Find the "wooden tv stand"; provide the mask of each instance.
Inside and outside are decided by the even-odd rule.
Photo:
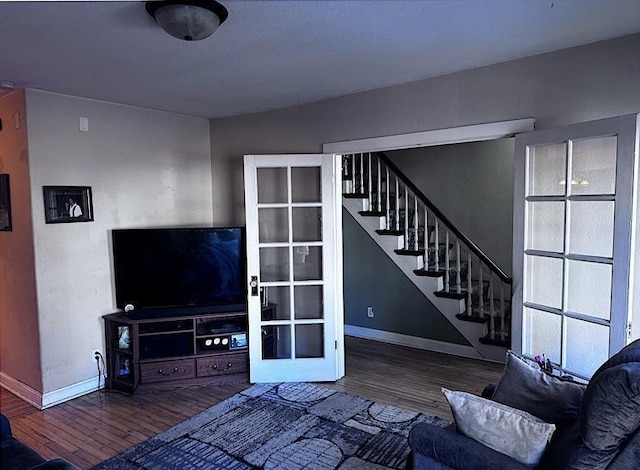
[[[107,370],[106,387],[132,393],[139,387],[175,386],[179,384],[206,382],[213,383],[248,382],[247,312],[222,312],[218,313],[204,313],[156,318],[130,318],[122,312],[102,316],[105,322],[106,366]]]

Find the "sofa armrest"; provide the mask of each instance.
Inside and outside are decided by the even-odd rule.
[[[5,415],[1,414],[0,415],[0,437],[3,439],[12,435],[10,423],[8,419]]]
[[[409,445],[414,454],[420,454],[447,467],[459,470],[493,470],[498,469],[521,470],[528,470],[532,468],[513,459],[461,434],[442,428],[425,423],[419,423],[412,428],[409,435]]]

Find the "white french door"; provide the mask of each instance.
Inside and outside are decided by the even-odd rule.
[[[638,154],[638,115],[631,115],[516,135],[516,170],[514,202],[514,240],[513,349],[528,356],[544,355],[564,371],[588,379],[602,363],[628,342],[633,272],[633,249],[635,233],[635,200]]]
[[[334,381],[344,376],[344,365],[342,273],[342,220],[340,171],[341,157],[330,154],[312,155],[244,155],[245,203],[247,235],[247,255],[250,379],[251,383],[302,381]]]

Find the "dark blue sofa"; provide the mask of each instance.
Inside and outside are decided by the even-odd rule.
[[[47,460],[25,444],[18,440],[12,435],[10,423],[6,416],[0,414],[0,469],[5,470],[78,470],[75,466],[61,459]]]
[[[573,419],[558,426],[539,465],[535,467],[528,466],[456,432],[455,427],[441,428],[424,423],[415,425],[409,436],[410,454],[408,468],[415,470],[512,470],[522,470],[534,468],[545,470],[640,470],[640,339],[627,346],[607,361],[595,372],[578,402]],[[543,419],[544,410],[539,409],[528,412]],[[517,395],[519,386],[515,386],[507,392]]]

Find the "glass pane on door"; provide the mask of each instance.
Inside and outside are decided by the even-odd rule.
[[[590,377],[597,369],[608,358],[609,346],[609,328],[606,326],[572,318],[567,318],[566,368],[586,377]]]
[[[567,143],[543,146],[531,148],[528,168],[529,174],[529,182],[527,195],[561,195],[565,193],[566,177],[566,161]]]
[[[288,320],[291,318],[290,309],[290,286],[262,286],[262,306],[261,317],[262,321],[283,320]]]
[[[569,249],[570,253],[606,257],[613,257],[613,237],[615,205],[613,201],[570,201],[570,228]]]
[[[289,281],[289,249],[286,247],[265,247],[260,249],[260,278],[262,282],[266,282]]]
[[[531,308],[525,308],[523,321],[526,323],[527,334],[524,340],[523,352],[533,357],[545,355],[547,358],[556,363],[560,363],[561,357],[561,347],[562,319],[561,315],[551,313]]]
[[[569,260],[568,265],[567,308],[568,311],[584,314],[597,318],[609,320],[611,311],[612,279],[612,266],[609,264]]]
[[[321,175],[319,167],[291,167],[292,203],[317,202],[321,202]]]
[[[562,253],[564,248],[565,208],[565,203],[558,201],[527,202],[528,221],[527,249]]]
[[[525,270],[527,282],[524,295],[525,302],[528,302],[558,309],[562,307],[563,277],[563,263],[562,259],[527,255],[525,263],[526,267]]]
[[[257,193],[258,203],[286,203],[288,199],[288,185],[287,168],[257,168]]]
[[[258,210],[259,236],[259,242],[263,243],[276,242],[287,242],[289,237],[288,230],[288,212],[287,208],[261,208]]]
[[[573,142],[572,159],[572,194],[615,194],[615,182],[617,139],[616,135],[601,138],[581,140]]]
[[[296,358],[319,358],[324,357],[324,331],[323,324],[298,324],[296,327]]]
[[[291,359],[291,329],[290,325],[267,325],[262,327],[262,359]]]

